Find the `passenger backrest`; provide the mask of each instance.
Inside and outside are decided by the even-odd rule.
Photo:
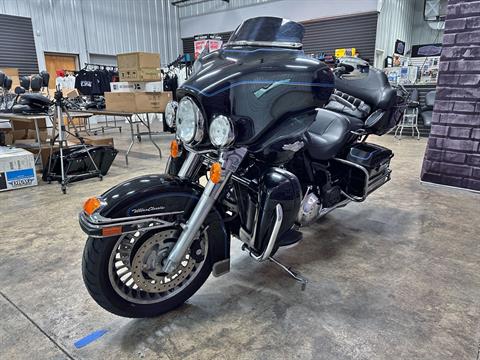
[[[370,68],[368,74],[365,78],[343,78],[336,76],[335,79],[335,88],[343,92],[347,93],[364,101],[374,109],[388,110],[394,103],[396,96],[396,91],[391,87],[385,74],[381,71],[374,68]]]

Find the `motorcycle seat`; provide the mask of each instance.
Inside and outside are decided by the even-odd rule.
[[[316,160],[328,160],[335,156],[341,149],[349,138],[350,131],[357,130],[363,126],[363,122],[359,119],[325,109],[319,109],[315,121],[306,132],[307,146],[307,150],[310,156]]]

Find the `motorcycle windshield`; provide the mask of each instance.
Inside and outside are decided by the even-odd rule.
[[[246,20],[239,26],[231,36],[226,46],[271,46],[291,48],[301,48],[304,33],[304,29],[303,25],[290,20],[274,17],[259,17]]]

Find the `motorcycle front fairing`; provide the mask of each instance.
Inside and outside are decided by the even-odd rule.
[[[178,99],[188,95],[195,100],[204,113],[208,128],[210,120],[217,115],[229,116],[235,124],[236,132],[235,146],[248,146],[257,142],[268,132],[281,122],[299,114],[311,111],[325,104],[334,88],[334,77],[327,65],[313,58],[306,56],[301,48],[301,38],[304,28],[298,29],[299,24],[284,21],[284,25],[276,18],[255,18],[247,21],[235,32],[224,48],[197,59],[196,69],[194,73],[177,91]],[[265,23],[271,31],[258,32],[260,28],[264,29]],[[209,146],[208,137],[200,146]]]

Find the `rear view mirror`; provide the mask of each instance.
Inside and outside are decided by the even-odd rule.
[[[17,86],[14,91],[16,93],[14,94],[20,95],[25,93],[26,92],[24,88],[19,86]]]

